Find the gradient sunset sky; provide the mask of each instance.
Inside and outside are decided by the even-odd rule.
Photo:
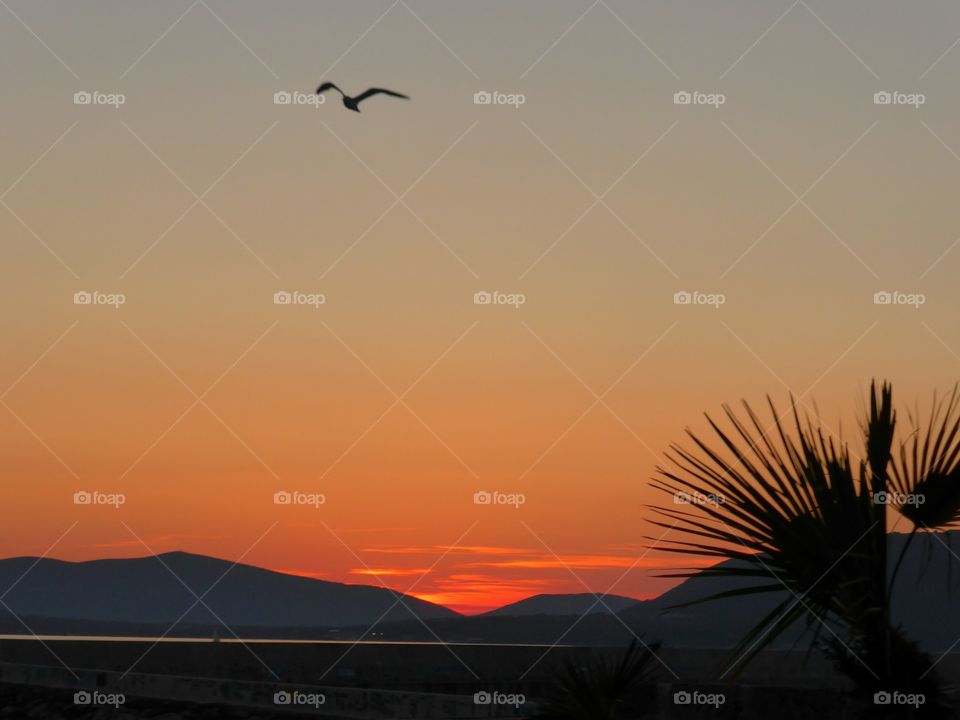
[[[797,394],[835,429],[850,434],[869,378],[890,378],[900,404],[922,403],[960,378],[960,202],[959,5],[946,2],[728,2],[325,0],[6,0],[0,8],[0,72],[5,92],[0,175],[0,458],[0,557],[44,554],[68,560],[138,556],[180,549],[337,581],[387,585],[471,613],[542,592],[605,592],[650,598],[672,583],[655,575],[685,562],[650,546],[650,478],[663,450],[723,403]],[[376,84],[411,95],[409,102],[378,96],[349,113],[334,94],[319,106],[274,104],[276,91],[309,93],[324,79],[352,93]],[[80,490],[125,494],[120,509],[74,505]],[[274,505],[274,492],[323,493],[321,508]],[[123,307],[74,305],[77,291],[124,294]],[[473,304],[478,290],[524,294],[521,307]],[[275,305],[277,291],[324,294],[321,307]],[[524,494],[519,507],[475,505],[477,491]],[[123,106],[74,104],[75,92],[123,93]],[[679,91],[724,94],[723,106],[676,105]],[[680,290],[725,296],[721,307],[674,304]],[[923,306],[874,304],[875,292],[923,294]],[[481,91],[524,95],[521,107],[474,104]],[[876,105],[878,91],[923,94],[923,105]]]

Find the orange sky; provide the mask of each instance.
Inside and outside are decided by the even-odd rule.
[[[8,1],[20,21],[0,22],[0,75],[8,93],[0,172],[0,458],[0,556],[43,555],[75,560],[186,550],[343,582],[379,582],[472,613],[540,592],[613,592],[640,598],[659,594],[672,583],[656,575],[684,562],[655,547],[649,480],[664,448],[723,402],[797,394],[838,432],[853,430],[858,399],[872,376],[891,378],[903,404],[950,386],[960,374],[959,251],[960,105],[951,82],[960,68],[960,8],[877,4],[784,8],[737,2],[699,8],[611,1],[590,10],[574,0],[467,3],[287,2],[282,13],[254,0],[152,3]],[[356,92],[374,83],[411,94],[412,101],[372,98],[359,116],[330,101],[318,107],[274,105],[274,92],[314,88],[324,78]],[[675,105],[674,92],[723,92],[721,108]],[[874,105],[875,91],[924,93],[923,107]],[[74,92],[124,93],[122,107],[74,105]],[[124,494],[122,507],[74,505],[77,491]],[[473,104],[475,92],[524,93],[522,107]],[[324,494],[319,507],[274,505],[277,491]],[[74,305],[77,291],[124,294],[123,306]],[[325,295],[322,306],[273,304],[278,290]],[[923,306],[874,304],[875,292],[923,293]],[[479,290],[525,295],[521,306],[473,304]],[[682,291],[724,295],[722,306],[674,304]],[[474,504],[483,491],[525,496],[519,507]]]

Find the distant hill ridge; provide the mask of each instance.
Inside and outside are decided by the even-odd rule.
[[[486,616],[521,616],[544,615],[581,615],[585,613],[616,613],[637,603],[636,599],[623,596],[611,595],[599,596],[589,593],[580,594],[538,594],[482,614]]]
[[[789,596],[786,591],[736,597],[675,609],[671,607],[756,582],[744,579],[692,577],[654,599],[639,601],[623,596],[604,595],[605,609],[591,593],[536,595],[471,618],[444,607],[380,587],[323,581],[183,552],[173,552],[154,557],[76,562],[25,557],[0,560],[0,594],[15,586],[3,599],[21,618],[44,619],[30,626],[36,631],[101,634],[164,631],[179,618],[183,635],[201,636],[224,623],[253,637],[368,638],[369,627],[383,615],[377,627],[377,640],[473,642],[521,642],[554,643],[561,634],[570,644],[616,644],[632,640],[632,632],[673,647],[728,648],[736,644],[756,621]],[[926,649],[947,650],[960,638],[960,613],[955,612],[960,591],[960,530],[947,533],[918,535],[909,551],[894,592],[893,616]],[[24,633],[23,625],[0,606],[0,632]],[[905,534],[889,535],[891,566],[907,539]],[[779,639],[774,647],[789,648],[801,634],[799,626]],[[211,609],[207,610],[163,564],[186,583]],[[588,615],[571,628],[570,616]]]
[[[155,556],[75,562],[24,557],[0,560],[0,593],[13,586],[3,600],[17,615],[89,621],[169,625],[179,620],[184,624],[219,625],[218,617],[229,626],[274,626],[331,627],[371,624],[383,615],[384,622],[421,618],[455,618],[459,612],[381,587],[345,584],[292,575],[187,552],[170,552]],[[10,615],[1,607],[0,617]]]

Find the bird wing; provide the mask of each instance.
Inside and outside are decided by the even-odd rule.
[[[331,82],[326,82],[317,87],[316,94],[319,95],[330,89],[334,89],[342,95],[344,95],[343,91],[337,86]]]
[[[378,94],[384,94],[403,99],[409,99],[408,96],[383,88],[370,88],[354,99],[358,103],[369,97]]]

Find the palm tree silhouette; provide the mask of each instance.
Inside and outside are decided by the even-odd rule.
[[[891,599],[905,553],[915,537],[950,527],[960,519],[960,398],[957,387],[943,401],[935,399],[928,419],[908,415],[909,433],[898,436],[890,383],[870,386],[869,407],[860,425],[864,441],[861,457],[809,416],[802,419],[792,398],[790,410],[782,416],[768,397],[772,421],[765,424],[746,401],[740,413],[724,405],[728,430],[706,415],[720,445],[710,444],[688,430],[693,449],[674,443],[666,455],[671,467],[658,467],[653,486],[666,493],[723,498],[721,502],[656,507],[654,525],[680,530],[686,537],[667,546],[671,551],[730,560],[703,571],[704,577],[744,577],[756,583],[703,598],[696,602],[759,593],[788,591],[785,598],[745,636],[735,651],[742,666],[798,620],[814,631],[814,641],[855,685],[854,704],[866,718],[902,717],[903,709],[875,704],[876,693],[923,693],[926,703],[910,717],[950,717],[943,681],[936,674],[933,661],[891,620]],[[914,526],[892,571],[888,571],[887,514],[894,509]],[[699,573],[690,569],[669,576],[689,577]]]

